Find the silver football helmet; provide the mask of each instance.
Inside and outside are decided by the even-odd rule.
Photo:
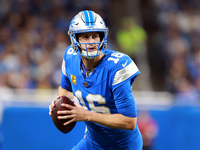
[[[72,20],[70,24],[68,33],[70,37],[71,41],[71,45],[73,49],[81,55],[88,58],[92,59],[104,52],[105,49],[107,44],[108,29],[106,26],[104,21],[101,17],[101,16],[92,11],[88,10],[86,10],[78,13]],[[101,41],[97,43],[79,43],[76,36],[77,33],[83,33],[85,32],[98,32],[100,36],[100,39]],[[82,50],[80,46],[80,44],[86,44],[84,45],[91,44],[98,44],[98,48],[97,51],[89,52],[86,47],[86,51]]]

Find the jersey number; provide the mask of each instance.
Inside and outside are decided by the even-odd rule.
[[[114,53],[112,54],[111,55],[111,56],[115,56],[113,57],[110,57],[106,60],[110,61],[114,61],[114,62],[116,65],[119,60],[119,58],[123,57],[125,55],[121,53]],[[116,57],[115,59],[114,57]]]
[[[94,104],[95,102],[99,105],[100,104],[106,104],[106,102],[105,98],[98,94],[91,94],[89,93],[86,97],[86,103],[85,102],[83,99],[82,94],[83,93],[79,90],[78,89],[75,93],[75,96],[79,99],[81,104],[82,104],[84,108],[88,108],[87,107],[86,105],[87,102],[88,104],[88,106],[90,110],[96,112],[106,114],[110,114],[110,109],[108,107],[104,106],[97,106]]]

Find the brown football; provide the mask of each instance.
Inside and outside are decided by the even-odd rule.
[[[76,122],[73,122],[69,124],[64,126],[63,123],[67,122],[67,121],[71,119],[60,119],[56,118],[58,117],[57,111],[62,110],[69,110],[65,107],[62,107],[61,104],[62,103],[68,104],[74,106],[76,105],[69,99],[69,98],[65,96],[61,96],[60,98],[56,100],[55,105],[56,106],[52,108],[52,119],[54,124],[57,128],[59,130],[63,133],[65,133],[65,134],[69,132],[73,129],[76,124]]]

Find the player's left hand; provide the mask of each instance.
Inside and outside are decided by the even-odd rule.
[[[87,118],[89,111],[85,109],[85,108],[80,105],[75,103],[75,106],[73,106],[66,104],[62,103],[61,106],[68,108],[69,110],[58,111],[58,112],[56,113],[61,114],[65,116],[58,116],[58,119],[70,119],[69,121],[64,123],[64,125],[67,125],[74,121],[87,121]]]

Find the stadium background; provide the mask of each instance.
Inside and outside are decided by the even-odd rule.
[[[200,98],[200,18],[199,14],[200,2],[197,0],[128,0],[123,1],[119,0],[15,0],[1,0],[0,3],[0,150],[2,150],[69,149],[79,141],[83,137],[84,127],[84,123],[78,123],[73,131],[65,136],[56,129],[48,115],[48,106],[52,100],[56,97],[56,89],[59,85],[60,77],[60,68],[64,51],[70,42],[67,33],[69,23],[73,16],[82,10],[91,9],[101,15],[109,28],[108,48],[123,52],[129,54],[138,65],[141,72],[133,86],[133,91],[136,101],[139,117],[138,121],[144,122],[144,118],[140,117],[140,113],[147,112],[154,121],[156,125],[153,132],[149,132],[155,137],[151,142],[154,150],[198,150],[200,146],[200,128],[200,107],[199,109]]]

